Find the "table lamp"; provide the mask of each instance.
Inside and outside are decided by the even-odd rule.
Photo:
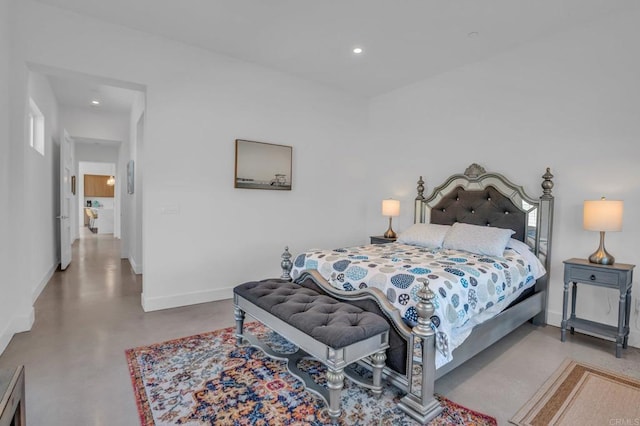
[[[389,225],[388,229],[384,234],[384,238],[394,238],[398,237],[392,228],[392,217],[396,217],[399,216],[400,210],[400,204],[399,200],[390,199],[386,199],[382,201],[382,216],[389,216]]]
[[[583,218],[583,226],[585,230],[600,231],[600,245],[596,252],[589,256],[589,262],[598,264],[609,265],[614,264],[615,260],[614,256],[607,252],[604,245],[606,231],[616,232],[622,230],[623,208],[623,201],[617,200],[607,200],[603,197],[599,200],[584,201]]]

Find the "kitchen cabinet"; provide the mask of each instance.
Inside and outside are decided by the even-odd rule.
[[[107,181],[110,176],[106,175],[94,175],[84,174],[84,197],[114,197],[114,186],[107,185]]]

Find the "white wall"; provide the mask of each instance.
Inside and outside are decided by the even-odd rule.
[[[0,240],[6,242],[11,241],[11,227],[10,220],[12,216],[10,190],[10,168],[11,160],[9,118],[9,64],[10,56],[9,33],[9,13],[7,0],[0,0]],[[18,312],[17,308],[19,297],[17,289],[11,279],[11,274],[7,274],[9,279],[0,280],[0,354],[4,350],[16,329],[14,327],[14,318]],[[0,247],[0,271],[11,271],[11,244],[2,243]]]
[[[233,286],[243,281],[279,274],[279,256],[284,245],[289,244],[294,252],[315,245],[327,246],[360,243],[367,239],[361,219],[365,208],[364,174],[367,161],[359,150],[366,125],[366,102],[284,74],[170,41],[89,19],[30,1],[15,3],[17,21],[21,23],[15,34],[20,38],[20,60],[136,83],[147,87],[143,154],[136,162],[142,166],[144,187],[142,198],[144,263],[143,302],[146,309],[156,309],[229,297]],[[234,142],[238,138],[294,145],[293,188],[291,192],[237,190],[233,188]]]
[[[33,304],[58,265],[58,225],[56,217],[59,207],[59,176],[58,172],[59,152],[57,120],[57,105],[47,79],[43,76],[29,71],[24,61],[18,61],[20,44],[13,35],[17,26],[15,20],[8,20],[0,25],[4,32],[0,46],[0,56],[4,57],[0,79],[2,90],[7,88],[5,78],[8,64],[9,77],[8,96],[2,96],[1,108],[9,107],[2,116],[9,118],[10,127],[3,126],[1,137],[8,137],[7,143],[2,146],[2,170],[10,178],[2,184],[3,201],[1,209],[6,226],[3,230],[3,255],[5,278],[0,285],[2,296],[0,320],[0,350],[4,349],[14,333],[29,330],[34,320]],[[29,96],[34,99],[45,118],[45,138],[44,157],[26,143],[28,100]],[[8,22],[11,37],[5,37]],[[6,12],[6,2],[0,6]],[[8,50],[7,39],[10,43]]]
[[[45,138],[44,156],[25,143],[25,159],[23,172],[25,181],[25,205],[23,216],[26,225],[22,232],[29,246],[29,267],[27,272],[32,295],[32,302],[36,299],[54,272],[59,262],[59,222],[56,218],[60,213],[60,176],[59,172],[60,156],[60,134],[58,126],[58,106],[47,76],[34,72],[29,72],[28,87],[28,95],[34,100],[44,117],[45,125],[44,139]]]
[[[98,143],[94,144],[92,143],[76,142],[76,162],[84,161],[102,163],[118,163],[119,144],[109,144],[109,145]],[[114,172],[110,169],[110,173]]]
[[[637,165],[640,149],[640,57],[636,54],[640,47],[640,11],[635,11],[524,46],[486,61],[470,65],[377,98],[371,102],[370,137],[380,149],[370,160],[371,193],[381,195],[367,204],[366,212],[379,212],[379,197],[392,196],[402,199],[402,214],[398,221],[398,229],[405,229],[412,221],[412,204],[417,176],[424,175],[428,192],[452,173],[461,173],[471,162],[477,162],[490,171],[500,172],[524,185],[527,192],[540,194],[540,177],[548,165],[555,176],[555,219],[549,308],[551,324],[559,325],[562,306],[563,260],[572,257],[586,257],[598,247],[598,234],[582,230],[582,204],[585,199],[596,199],[603,195],[625,201],[624,232],[607,234],[607,247],[620,263],[640,264],[640,225],[637,220],[640,209],[640,170]],[[577,313],[592,319],[617,325],[617,291],[580,286]],[[639,316],[632,310],[632,345],[640,346]],[[384,229],[383,220],[373,213],[366,222],[370,233]],[[389,166],[384,173],[379,173],[379,166],[390,160],[399,167]],[[640,287],[637,282],[632,293],[638,298]]]
[[[125,171],[127,176],[123,192],[127,208],[126,210],[127,216],[126,220],[128,224],[126,238],[127,243],[123,251],[123,257],[128,258],[130,265],[136,274],[143,274],[143,174],[144,160],[143,156],[145,121],[146,96],[141,93],[134,100],[130,116],[130,141],[129,150],[126,157],[121,159],[126,163]],[[129,193],[128,181],[130,164],[133,169],[131,175],[133,179],[133,192]]]
[[[12,19],[7,19],[9,27],[9,48],[8,52],[9,76],[8,95],[9,107],[8,115],[9,131],[8,167],[9,185],[7,209],[8,215],[8,236],[6,244],[8,248],[6,274],[4,284],[9,304],[9,322],[0,324],[2,335],[2,345],[6,345],[14,333],[29,330],[34,320],[31,291],[34,283],[30,282],[30,274],[25,273],[28,269],[29,239],[23,232],[28,223],[24,213],[26,196],[25,175],[26,149],[25,138],[29,73],[25,63],[17,61],[19,48],[15,34],[15,30],[18,24]],[[15,4],[9,0],[9,14],[13,18]],[[49,257],[37,251],[35,255]]]
[[[121,258],[128,259],[133,270],[137,274],[141,274],[143,261],[142,256],[142,186],[139,182],[133,194],[128,194],[127,181],[127,167],[130,160],[137,161],[137,155],[138,139],[143,137],[142,120],[145,109],[145,92],[138,92],[134,98],[128,119],[129,125],[128,144],[120,146],[118,165],[120,172],[120,181],[116,183],[121,194],[122,214],[120,224],[122,237],[121,246]]]

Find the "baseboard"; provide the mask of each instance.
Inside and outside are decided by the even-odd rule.
[[[630,321],[630,328],[628,343],[630,347],[640,348],[640,331],[634,329],[634,318],[632,317]],[[553,312],[549,311],[547,319],[549,325],[561,327],[562,315],[561,313]],[[582,331],[580,333],[591,335],[595,337],[602,338],[606,338],[602,336],[597,335]],[[606,340],[612,340],[611,338]]]
[[[35,310],[32,305],[26,315],[19,315],[15,316],[12,323],[14,332],[15,333],[23,332],[31,330],[35,320]]]
[[[562,315],[563,314],[550,311],[548,311],[547,314],[547,323],[554,326],[559,327],[561,326],[562,316]]]
[[[32,327],[35,320],[35,311],[33,307],[31,307],[26,315],[19,315],[14,317],[0,334],[0,354],[2,354],[10,342],[13,336],[17,333],[31,330]]]
[[[141,296],[143,310],[146,312],[204,303],[220,300],[229,299],[233,297],[233,287],[228,287],[228,288],[173,295],[174,296],[154,297],[146,297],[143,292]]]
[[[129,262],[134,273],[138,275],[142,274],[142,264],[137,264],[133,258],[134,257],[129,256],[128,259]]]
[[[59,263],[53,265],[41,280],[34,289],[32,293],[32,298],[31,302],[34,303],[37,299],[46,286],[49,281],[53,276],[58,267]]]
[[[12,322],[10,322],[5,328],[5,329],[0,332],[0,355],[2,354],[8,345],[12,338],[14,334],[12,327]]]
[[[630,330],[628,344],[633,347],[638,348],[640,348],[640,332],[632,330]]]
[[[31,306],[25,315],[18,315],[14,316],[2,332],[0,332],[0,354],[3,353],[6,348],[15,334],[21,332],[30,331],[35,320],[35,310],[33,306]],[[58,262],[50,268],[44,276],[36,286],[32,292],[31,299],[33,305],[54,274],[58,266]]]

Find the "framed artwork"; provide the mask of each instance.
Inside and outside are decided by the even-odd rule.
[[[72,176],[71,177],[71,193],[74,195],[76,195],[76,176],[74,175]]]
[[[134,169],[134,160],[130,160],[127,164],[127,190],[128,194],[133,194],[134,192],[134,178],[135,174]]]
[[[235,142],[236,146],[235,173],[234,188],[278,190],[292,190],[292,147],[283,145],[237,139]]]

